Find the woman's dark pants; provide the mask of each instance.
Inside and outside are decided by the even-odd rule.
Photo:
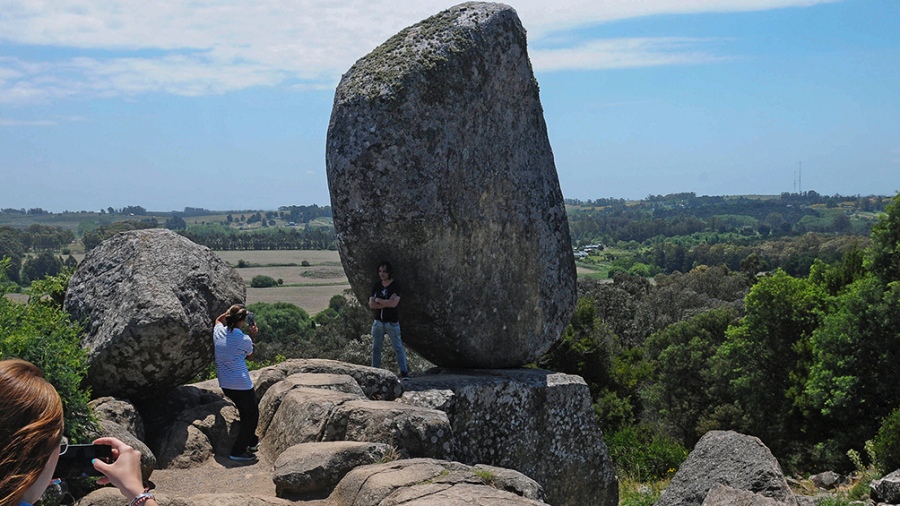
[[[240,420],[240,426],[239,433],[231,452],[231,455],[240,455],[246,452],[249,446],[255,446],[258,442],[258,438],[256,432],[259,416],[258,402],[254,390],[235,390],[222,388],[222,391],[236,406],[239,412]]]

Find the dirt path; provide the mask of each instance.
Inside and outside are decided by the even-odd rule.
[[[257,463],[241,463],[232,461],[223,456],[218,456],[197,467],[188,469],[167,469],[154,471],[150,479],[156,486],[155,490],[160,494],[170,498],[182,497],[187,498],[195,495],[209,493],[238,493],[259,496],[275,497],[275,486],[273,480],[273,465],[261,455]],[[296,503],[308,506],[323,506],[326,501],[301,501]]]

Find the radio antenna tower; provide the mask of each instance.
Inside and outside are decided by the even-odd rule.
[[[798,184],[799,194],[803,195],[802,194],[802,161],[801,161],[799,162],[798,163]]]

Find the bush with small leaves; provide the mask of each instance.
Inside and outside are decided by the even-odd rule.
[[[269,276],[263,275],[257,275],[252,278],[251,283],[251,287],[256,288],[264,288],[277,286],[278,282],[273,278]]]

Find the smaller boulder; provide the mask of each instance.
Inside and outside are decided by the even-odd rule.
[[[877,502],[891,504],[900,504],[900,469],[899,469],[878,480],[874,480],[870,485],[872,498]]]
[[[275,462],[283,451],[297,444],[321,441],[327,424],[336,406],[357,399],[356,396],[334,391],[302,387],[291,388],[285,393],[271,419],[262,434],[260,451],[271,461]],[[277,394],[277,386],[273,386],[266,394],[266,399]],[[257,425],[260,430],[262,425]]]
[[[796,501],[777,461],[770,451],[758,438],[731,431],[710,431],[703,436],[676,473],[671,482],[655,506],[698,506],[703,504],[709,491],[718,484],[726,485],[732,488],[761,494],[780,503],[796,505]]]
[[[385,443],[395,447],[403,457],[423,457],[443,459],[452,457],[452,429],[446,413],[437,410],[387,401],[354,400],[337,405],[325,429],[324,440],[371,441]]]
[[[108,420],[116,423],[132,434],[138,439],[143,441],[145,438],[145,430],[143,420],[140,414],[132,403],[126,399],[120,399],[108,396],[94,399],[88,403],[99,420]]]
[[[272,385],[267,388],[265,394],[261,397],[259,406],[260,416],[258,424],[258,434],[264,435],[268,429],[272,419],[279,408],[284,397],[288,392],[296,388],[318,388],[340,392],[355,396],[361,399],[365,399],[365,394],[353,378],[347,375],[295,373]]]
[[[326,497],[342,478],[355,467],[377,463],[388,457],[393,452],[389,445],[377,443],[340,441],[340,442],[305,443],[293,446],[284,451],[276,461],[273,480],[276,486],[276,496],[291,499],[313,499]]]
[[[74,320],[86,322],[82,346],[87,350],[88,372],[85,381],[92,387],[94,394],[153,399],[189,381],[215,359],[211,336],[214,319],[231,305],[245,300],[246,287],[239,274],[207,247],[198,245],[171,231],[163,229],[146,229],[120,233],[104,241],[89,253],[72,276],[65,296],[64,307]]]
[[[809,480],[818,488],[826,490],[831,490],[838,487],[845,482],[845,477],[833,471],[828,471],[811,476]]]

